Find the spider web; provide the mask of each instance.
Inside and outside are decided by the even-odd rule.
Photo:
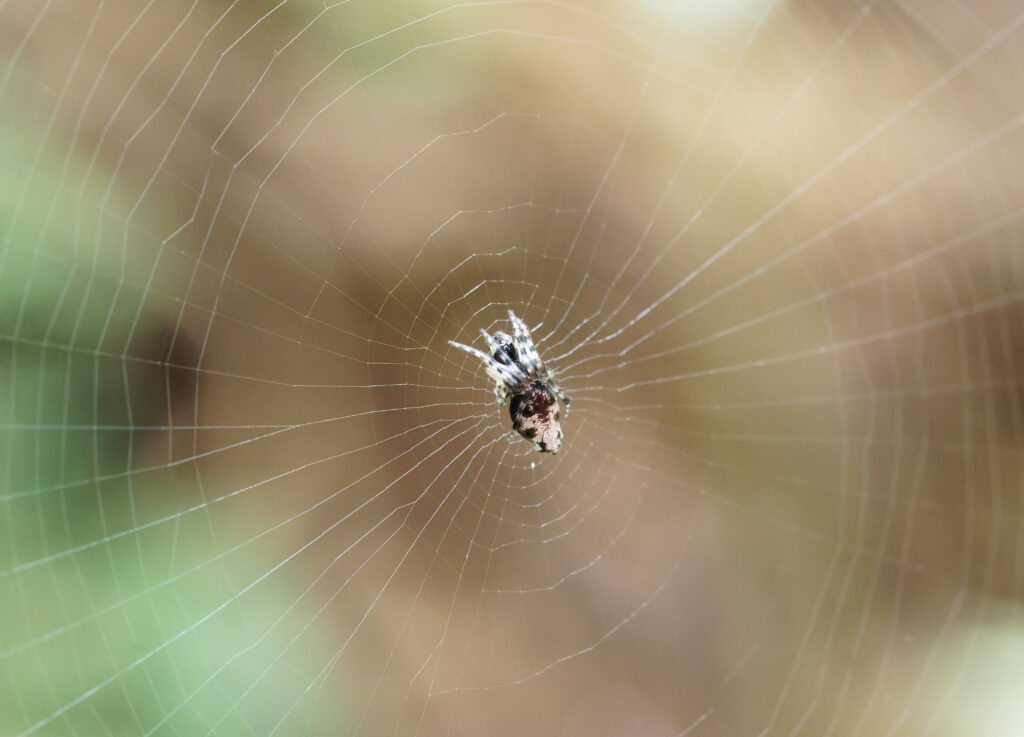
[[[1024,730],[1023,685],[1024,506],[1022,161],[1024,13],[1010,1],[584,3],[506,0],[460,3],[0,0],[0,372],[0,733],[15,735],[1006,735]],[[515,441],[481,364],[447,342],[481,345],[479,330],[506,330],[509,308],[529,323],[542,357],[574,402],[560,454],[546,457]]]

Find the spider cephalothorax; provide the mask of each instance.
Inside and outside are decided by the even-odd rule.
[[[481,359],[489,375],[496,383],[495,392],[500,404],[508,403],[513,429],[509,436],[514,439],[517,434],[530,441],[538,452],[555,454],[560,450],[562,440],[560,400],[568,416],[570,399],[553,380],[553,373],[544,367],[526,324],[509,309],[508,313],[513,329],[513,336],[499,331],[490,336],[484,329],[480,330],[492,355],[488,355],[472,347],[453,341],[448,343]]]

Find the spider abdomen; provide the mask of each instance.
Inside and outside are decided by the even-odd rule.
[[[541,381],[535,381],[525,388],[523,392],[512,396],[509,407],[513,428],[522,437],[532,442],[537,451],[554,454],[559,451],[562,438],[562,431],[560,425],[560,412],[557,399],[550,389]]]

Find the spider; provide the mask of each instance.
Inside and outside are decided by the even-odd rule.
[[[475,356],[483,362],[489,376],[496,382],[495,391],[500,406],[508,403],[512,426],[508,439],[515,440],[518,435],[531,442],[534,449],[542,453],[556,454],[560,449],[563,435],[560,423],[560,413],[557,399],[561,401],[567,418],[571,400],[553,380],[553,372],[545,367],[538,353],[526,324],[509,309],[508,313],[514,336],[499,331],[490,336],[484,329],[480,331],[492,355],[488,355],[475,348],[450,340],[449,344]]]

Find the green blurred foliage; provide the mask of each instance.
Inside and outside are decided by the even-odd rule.
[[[223,552],[202,504],[186,506],[193,491],[174,474],[137,468],[148,436],[141,428],[167,424],[166,367],[140,353],[162,350],[160,318],[142,292],[118,280],[116,250],[76,248],[76,233],[92,224],[77,214],[99,212],[96,201],[73,201],[83,172],[56,157],[34,156],[44,142],[0,130],[10,165],[0,169],[0,370],[0,674],[0,734],[19,734],[36,724],[43,735],[140,734],[252,734],[251,726],[287,711],[310,684],[295,664],[275,661],[271,624],[280,617],[281,601],[294,601],[292,591],[279,596],[265,583],[247,592]],[[288,724],[302,733],[302,710],[294,710]],[[107,217],[115,208],[107,200],[103,210]],[[19,131],[40,130],[24,124]]]

